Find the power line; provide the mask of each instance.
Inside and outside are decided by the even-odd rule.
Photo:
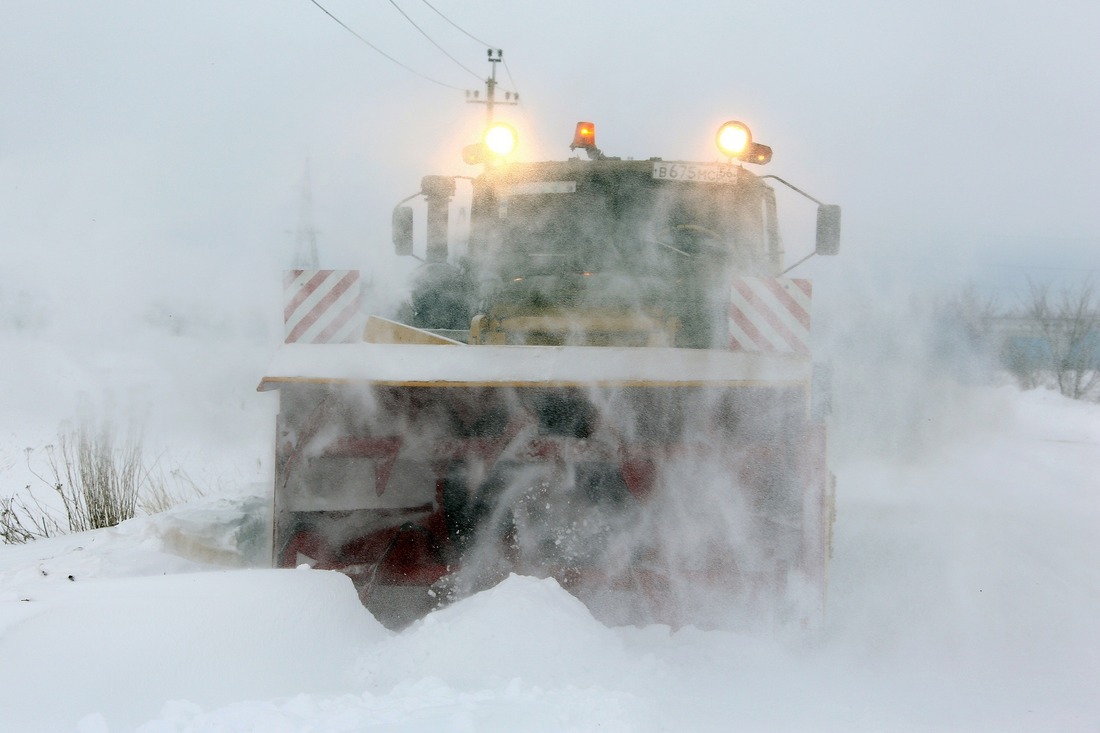
[[[422,35],[439,50],[457,65],[469,73],[480,81],[480,76],[462,63],[448,52],[438,43],[433,39],[397,4],[396,0],[389,0],[390,4]]]
[[[430,3],[426,0],[421,1],[452,26],[468,37],[482,45],[488,47],[493,45],[483,41],[474,36],[459,26]]]
[[[494,44],[490,44],[471,34],[452,20],[427,0],[422,0],[423,3],[437,14],[451,26],[471,39],[486,47],[497,48]],[[513,90],[516,94],[518,99],[518,87],[507,63],[507,61],[503,61],[504,66]]]
[[[447,84],[425,75],[408,66],[392,56],[383,51],[344,23],[329,11],[316,0],[310,0],[310,2],[322,11],[329,17],[363,43],[387,59],[413,74],[429,82],[451,89],[462,91],[462,88]]]

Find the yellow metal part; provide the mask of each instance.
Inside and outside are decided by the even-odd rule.
[[[472,319],[469,343],[501,345],[563,345],[673,347],[679,326],[679,319],[619,311],[550,312],[538,314],[495,311],[491,315],[480,314]]]
[[[463,345],[459,342],[421,329],[376,316],[370,316],[365,327],[363,337],[364,342],[376,344],[408,344],[431,345]]]

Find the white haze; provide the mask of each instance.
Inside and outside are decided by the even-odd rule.
[[[953,441],[917,447],[905,458],[850,454],[837,461],[839,511],[829,604],[823,627],[811,632],[754,633],[601,626],[575,599],[551,582],[516,577],[431,616],[400,634],[389,633],[363,611],[349,581],[338,574],[314,571],[227,570],[265,562],[269,499],[262,494],[241,500],[213,499],[108,530],[0,549],[0,698],[12,729],[57,731],[342,730],[728,730],[732,721],[747,729],[830,731],[1091,731],[1100,721],[1095,689],[1100,678],[1098,604],[1095,472],[1100,444],[1098,408],[1049,393],[983,388],[960,389],[953,413],[981,418],[980,426],[954,431]]]
[[[815,279],[815,338],[833,373],[838,536],[826,628],[808,650],[757,637],[599,628],[564,594],[534,583],[473,600],[413,634],[357,641],[392,667],[369,661],[331,698],[270,701],[297,688],[225,680],[236,698],[210,697],[203,710],[111,698],[106,720],[161,720],[163,731],[262,720],[316,720],[330,713],[381,725],[425,700],[463,709],[472,721],[551,719],[581,731],[592,719],[638,731],[660,726],[832,729],[1091,730],[1100,718],[1092,692],[1100,685],[1095,528],[1096,410],[1047,395],[975,388],[985,364],[934,347],[941,332],[928,303],[969,280],[1008,300],[1032,279],[1079,281],[1100,268],[1100,229],[1092,203],[1100,112],[1093,94],[1100,13],[1093,3],[833,3],[678,3],[674,9],[574,2],[523,8],[480,2],[434,4],[476,35],[502,47],[525,102],[510,111],[533,158],[563,158],[576,120],[595,120],[601,148],[613,155],[711,160],[713,131],[726,118],[742,119],[777,153],[768,170],[845,209],[842,254],[795,271]],[[281,335],[278,274],[292,259],[307,160],[323,266],[366,268],[382,302],[393,303],[412,264],[391,257],[389,210],[429,173],[466,173],[458,152],[481,128],[481,108],[388,64],[306,2],[82,5],[52,1],[6,5],[0,15],[0,249],[5,267],[0,279],[0,494],[41,485],[44,447],[85,410],[144,425],[148,444],[167,472],[179,468],[213,496],[236,495],[271,479],[274,396],[253,391]],[[387,6],[329,0],[331,11],[407,63],[461,87],[478,84],[437,54]],[[139,527],[139,537],[82,564],[76,551],[48,545],[93,578],[206,569],[176,556],[132,559],[164,538]],[[53,649],[75,690],[94,658],[67,644],[80,620],[61,603],[66,620],[23,638],[5,626],[5,643]],[[813,205],[780,187],[780,215],[791,260],[810,251]],[[0,547],[6,604],[27,587],[45,557]],[[485,51],[409,1],[407,9],[481,75]],[[306,587],[280,585],[271,635],[295,633]],[[58,702],[40,659],[43,678],[22,677],[25,721]],[[348,638],[373,625],[350,608],[350,589],[326,586]],[[132,591],[92,593],[102,622]],[[166,634],[190,623],[164,602]],[[66,724],[95,709],[57,707]],[[639,700],[669,702],[665,718]],[[208,675],[207,660],[190,657],[185,665]],[[497,626],[529,638],[500,642]],[[462,633],[487,643],[462,647]],[[635,673],[647,682],[617,684]]]

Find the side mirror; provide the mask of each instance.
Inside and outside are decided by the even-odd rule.
[[[413,209],[408,206],[399,206],[394,209],[392,217],[392,238],[396,254],[400,256],[408,256],[413,254]]]
[[[840,246],[841,209],[839,205],[820,204],[818,208],[816,236],[816,254],[824,256],[838,255]]]

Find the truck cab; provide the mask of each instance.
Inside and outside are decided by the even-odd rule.
[[[448,263],[446,205],[454,194],[454,180],[432,175],[424,179],[423,190],[428,202],[428,255],[402,319],[414,327],[441,332],[470,344],[665,346],[702,349],[725,348],[729,342],[728,321],[729,286],[733,276],[778,277],[785,267],[773,188],[739,162],[694,162],[608,158],[592,144],[584,145],[592,159],[526,163],[484,156],[485,170],[472,180],[468,249],[465,258]],[[406,226],[394,228],[399,252],[411,253],[411,213],[394,214]],[[839,228],[839,212],[826,211],[826,231]]]

